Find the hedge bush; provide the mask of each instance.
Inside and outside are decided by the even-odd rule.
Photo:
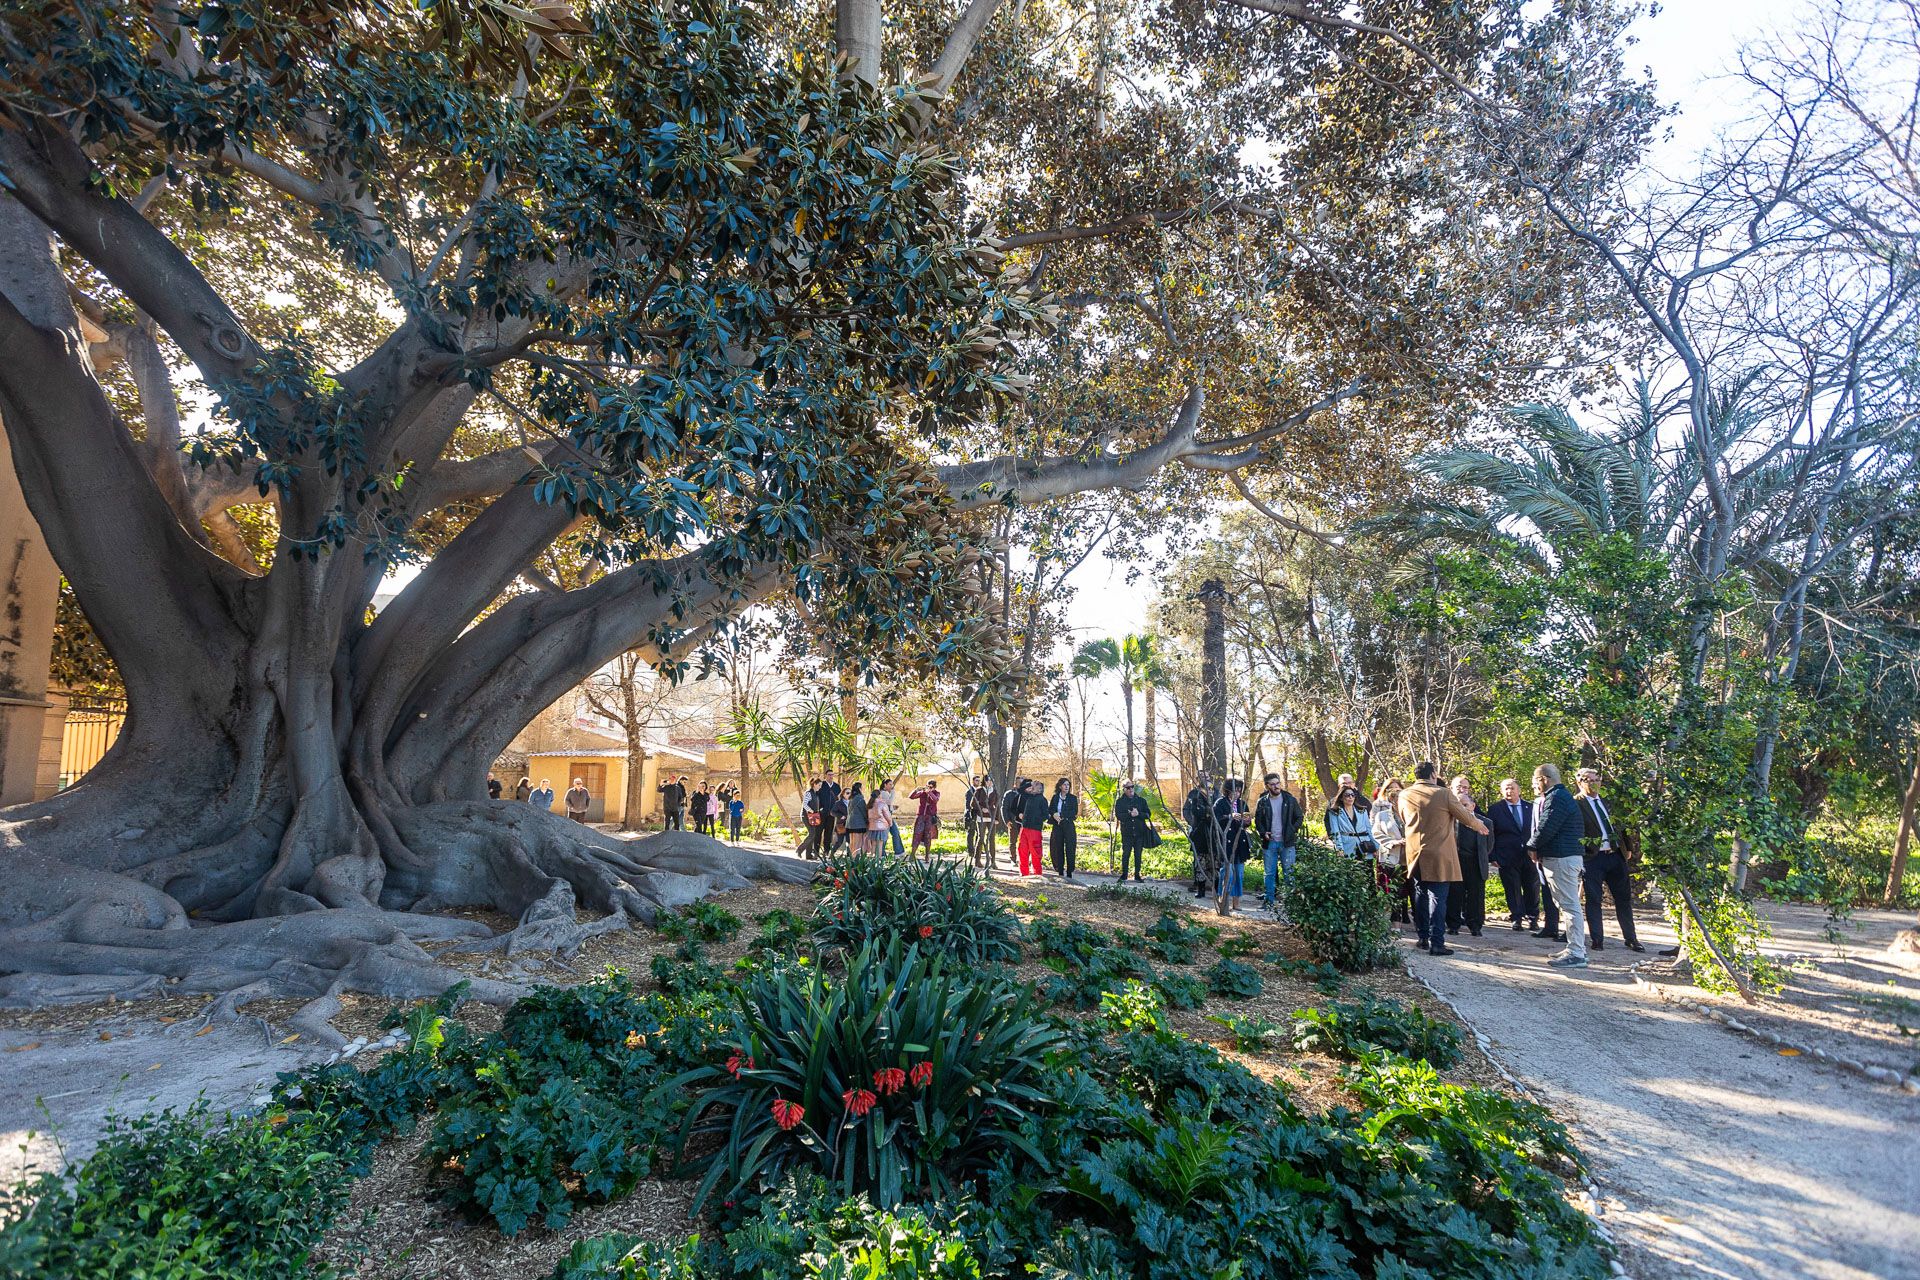
[[[1391,964],[1396,956],[1387,900],[1378,889],[1370,862],[1336,854],[1325,846],[1303,840],[1298,859],[1284,886],[1284,903],[1287,915],[1308,946],[1313,958],[1347,972],[1360,971]]]

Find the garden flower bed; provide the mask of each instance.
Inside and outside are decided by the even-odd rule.
[[[412,1036],[404,1048],[288,1078],[266,1114],[219,1126],[198,1115],[115,1139],[66,1192],[42,1184],[39,1204],[0,1235],[0,1276],[183,1265],[181,1274],[254,1278],[328,1269],[352,1277],[919,1277],[1049,1274],[1111,1277],[1399,1276],[1606,1275],[1603,1246],[1561,1188],[1578,1159],[1551,1117],[1494,1086],[1494,1070],[1395,968],[1345,975],[1315,960],[1286,926],[1186,912],[1148,895],[1015,881],[983,886],[958,867],[841,858],[812,891],[755,889],[718,898],[653,931],[596,939],[575,984],[541,988],[501,1017],[472,1018],[450,1001],[398,1011]],[[226,1215],[282,1205],[270,1247],[231,1230]]]

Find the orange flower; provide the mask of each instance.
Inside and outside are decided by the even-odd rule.
[[[929,1061],[923,1061],[914,1065],[910,1074],[911,1080],[914,1086],[924,1088],[931,1082],[933,1075],[933,1064]]]
[[[882,1095],[892,1095],[904,1087],[907,1081],[906,1072],[899,1068],[884,1068],[875,1072],[873,1077],[875,1089]]]
[[[727,1059],[725,1065],[730,1074],[737,1078],[742,1068],[749,1070],[754,1069],[754,1061],[752,1057],[743,1057],[736,1052]]]
[[[932,926],[928,924],[924,924],[919,927],[918,936],[923,940],[930,938],[934,931]]]
[[[856,1118],[862,1117],[872,1109],[879,1099],[874,1093],[864,1088],[845,1091],[842,1096],[843,1103],[849,1113]]]
[[[771,1105],[771,1111],[776,1124],[784,1131],[790,1131],[803,1121],[805,1114],[804,1108],[798,1103],[776,1098]]]

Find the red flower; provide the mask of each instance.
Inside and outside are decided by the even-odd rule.
[[[850,1114],[856,1118],[865,1116],[879,1100],[874,1093],[864,1088],[845,1091],[842,1096],[843,1103]]]
[[[923,940],[930,938],[934,931],[932,925],[924,924],[919,927],[918,933],[920,938]]]
[[[882,1069],[875,1072],[873,1077],[875,1089],[882,1095],[893,1095],[907,1084],[907,1076],[904,1070],[896,1067]]]
[[[749,1070],[754,1069],[754,1061],[751,1056],[743,1058],[740,1054],[736,1053],[727,1058],[725,1065],[730,1074],[737,1078],[742,1068]]]
[[[799,1103],[776,1098],[771,1105],[772,1115],[778,1127],[784,1131],[790,1131],[803,1121],[806,1112]]]
[[[915,1087],[925,1088],[931,1081],[933,1076],[933,1064],[929,1061],[921,1061],[913,1066],[910,1075],[912,1083]]]

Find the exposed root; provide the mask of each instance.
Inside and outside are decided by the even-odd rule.
[[[549,952],[568,957],[594,936],[629,927],[716,891],[740,888],[759,878],[802,884],[816,872],[813,864],[743,850],[685,831],[623,841],[521,804],[452,801],[391,812],[391,828],[410,850],[409,864],[368,871],[366,848],[316,858],[317,840],[302,838],[303,853],[283,844],[263,874],[243,888],[234,869],[173,852],[122,873],[49,859],[14,845],[21,874],[0,882],[0,1008],[204,992],[217,995],[200,1026],[240,1016],[240,1006],[265,996],[307,999],[288,1027],[332,1048],[345,1041],[329,1024],[347,991],[400,999],[429,998],[466,979],[469,998],[504,1004],[524,993],[518,984],[466,977],[421,949],[421,942],[452,942],[459,951]],[[256,826],[208,847],[207,857],[258,865],[273,823]],[[496,934],[484,924],[439,913],[455,908],[484,908],[514,916],[515,928]],[[224,916],[242,902],[252,909],[247,919],[208,919],[199,908]],[[192,886],[207,896],[184,904],[167,890]]]

